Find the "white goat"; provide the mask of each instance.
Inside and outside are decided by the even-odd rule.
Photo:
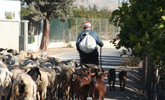
[[[12,99],[15,100],[36,100],[36,93],[37,89],[36,84],[28,74],[24,73],[20,73],[19,75],[18,73],[14,81],[12,88]]]
[[[41,77],[41,81],[40,79],[39,81],[40,77],[39,75],[38,80],[36,83],[37,85],[37,91],[39,91],[39,94],[38,97],[39,95],[38,99],[40,100],[44,100],[46,98],[47,88],[49,83],[49,79],[47,78],[51,77],[51,73],[50,75],[49,73],[44,71],[44,70],[40,68]]]
[[[7,97],[11,97],[9,96],[10,90],[12,86],[11,78],[13,74],[6,68],[0,68],[0,100],[2,99],[2,96],[5,96],[4,99],[7,100]]]

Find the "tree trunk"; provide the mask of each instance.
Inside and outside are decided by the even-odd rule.
[[[50,21],[47,17],[45,20],[44,18],[44,23],[43,34],[41,43],[40,48],[42,50],[47,50],[48,41],[49,37],[49,31],[50,25]]]

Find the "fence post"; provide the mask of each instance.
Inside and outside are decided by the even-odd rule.
[[[142,72],[142,80],[144,88],[145,91],[146,88],[146,83],[147,71],[147,65],[148,67],[147,62],[147,57],[144,57],[143,59]]]
[[[94,27],[93,22],[93,17],[92,20],[92,31],[93,29],[93,25]]]
[[[77,16],[76,18],[76,37],[77,35]]]
[[[155,79],[154,84],[155,82],[154,87],[154,94],[153,99],[156,100],[157,100],[157,91],[158,79],[158,74],[159,76],[158,71],[159,73],[158,69],[158,67],[155,71]]]
[[[113,40],[114,38],[114,24],[113,26]]]
[[[107,17],[106,19],[106,41],[107,39]]]
[[[24,51],[27,52],[28,50],[28,22],[30,21],[26,20],[22,20],[22,23],[24,23],[24,33],[23,31],[24,35]]]
[[[99,18],[100,22],[99,26],[100,26],[99,28],[100,32],[100,37],[101,37],[101,18]]]

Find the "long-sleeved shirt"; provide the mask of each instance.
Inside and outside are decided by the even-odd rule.
[[[86,35],[85,33],[89,32],[89,36],[90,35],[96,40],[96,44],[97,44],[101,47],[103,47],[104,44],[97,33],[94,31],[92,31],[88,29],[87,29],[83,31],[78,35],[76,43],[76,47],[79,52],[84,52],[80,50],[79,45],[79,44]],[[94,49],[97,50],[97,47]]]

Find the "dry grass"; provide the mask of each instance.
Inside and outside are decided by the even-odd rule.
[[[123,58],[123,60],[121,64],[121,66],[126,66],[135,67],[139,67],[140,59],[137,57],[130,56],[127,58]]]

